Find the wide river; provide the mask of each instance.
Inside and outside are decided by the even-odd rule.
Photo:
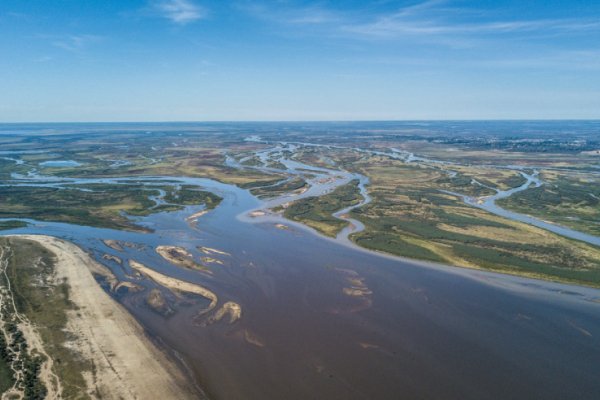
[[[195,318],[206,302],[178,306],[178,313],[166,319],[145,306],[142,292],[115,295],[141,323],[150,335],[179,359],[209,398],[220,399],[600,399],[600,290],[411,261],[355,248],[345,241],[326,239],[298,225],[285,222],[291,229],[278,229],[279,218],[271,216],[251,218],[248,212],[290,201],[291,195],[263,203],[244,189],[206,179],[168,177],[163,179],[199,185],[224,197],[221,206],[201,217],[195,226],[184,219],[203,208],[197,205],[178,212],[162,213],[138,219],[139,224],[152,228],[155,233],[136,233],[30,220],[29,227],[2,232],[54,235],[74,242],[112,269],[120,279],[128,280],[132,270],[101,258],[105,254],[134,259],[168,275],[198,283],[217,293],[220,303],[233,300],[242,306],[242,318],[234,324],[220,323],[204,326]],[[229,253],[210,275],[173,266],[158,256],[154,250],[157,245],[181,245],[200,258],[197,246],[205,246]],[[310,168],[312,188],[301,196],[322,194],[351,179],[364,177],[285,161],[286,166],[295,173]],[[11,184],[62,185],[36,175],[15,179]],[[102,243],[103,238],[142,244],[119,252]],[[128,179],[77,179],[66,183],[114,182],[127,185]],[[148,184],[161,183],[162,177],[139,178],[134,181],[146,180]],[[349,295],[346,289],[359,286],[362,296]],[[153,283],[145,280],[144,285],[152,288]]]

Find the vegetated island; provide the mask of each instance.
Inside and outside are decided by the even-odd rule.
[[[358,204],[362,198],[360,191],[358,180],[353,180],[347,184],[339,187],[330,193],[317,197],[308,197],[294,202],[285,208],[283,215],[287,218],[295,221],[303,223],[315,229],[324,235],[334,237],[349,223],[345,220],[334,217],[332,214],[341,209]]]
[[[147,338],[142,328],[124,308],[105,293],[91,273],[103,268],[75,245],[52,237],[27,235],[0,238],[0,354],[0,393],[4,393],[3,398],[41,399],[46,398],[100,398],[104,399],[197,398],[201,395],[190,387],[177,366]]]

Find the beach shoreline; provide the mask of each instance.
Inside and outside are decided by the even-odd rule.
[[[171,360],[169,356],[150,341],[141,325],[130,315],[126,309],[108,295],[95,280],[93,273],[100,266],[81,249],[72,243],[49,236],[35,235],[12,235],[13,238],[33,241],[44,247],[55,255],[54,271],[57,280],[66,280],[69,286],[69,298],[77,306],[77,311],[70,312],[66,329],[77,338],[68,344],[81,356],[93,363],[93,372],[84,374],[87,385],[87,394],[94,398],[115,399],[138,399],[152,398],[177,399],[198,398],[199,394],[188,383],[180,368]]]

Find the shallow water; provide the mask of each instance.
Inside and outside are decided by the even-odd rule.
[[[48,161],[44,161],[39,164],[41,167],[74,167],[81,166],[81,163],[78,162],[73,160],[52,160]]]
[[[134,259],[168,275],[201,284],[218,294],[220,304],[232,300],[242,305],[242,319],[231,326],[223,322],[204,327],[193,321],[206,302],[195,301],[178,308],[178,313],[167,319],[146,308],[139,294],[117,296],[153,337],[181,356],[202,388],[214,399],[394,399],[402,398],[479,399],[597,399],[600,391],[600,290],[409,261],[368,251],[323,238],[290,222],[288,230],[277,229],[273,223],[282,221],[276,217],[250,218],[247,212],[291,200],[287,196],[263,203],[243,189],[206,179],[171,178],[167,180],[199,185],[224,197],[221,205],[200,218],[197,226],[187,224],[184,218],[202,209],[199,205],[175,213],[162,213],[137,219],[141,225],[154,229],[155,233],[138,233],[34,221],[26,228],[2,232],[48,234],[71,240],[108,265],[120,279],[127,280],[130,269],[100,259],[104,253]],[[221,258],[225,265],[212,267],[213,276],[172,266],[155,253],[154,247],[165,244],[183,246],[199,257],[196,246],[207,246],[232,254]],[[318,195],[354,178],[353,174],[334,172],[339,178],[318,185],[319,174],[330,175],[329,170],[310,167],[316,177],[312,188],[300,196]],[[104,246],[102,238],[145,244],[144,248],[125,248],[122,253]],[[111,182],[126,184],[132,181],[162,182],[160,177],[128,179],[62,180],[71,183]],[[343,292],[360,280],[366,289],[362,297],[349,296]],[[287,168],[298,171],[308,166],[286,160]],[[43,184],[45,179],[37,177],[21,183]]]

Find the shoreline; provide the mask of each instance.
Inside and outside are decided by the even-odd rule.
[[[152,343],[141,326],[125,308],[107,294],[96,281],[92,272],[98,268],[97,263],[75,244],[53,237],[40,235],[10,235],[9,237],[34,241],[55,255],[54,272],[57,280],[66,279],[69,286],[69,298],[77,307],[77,311],[69,314],[66,330],[77,338],[68,344],[82,357],[93,363],[93,373],[86,373],[87,394],[94,398],[120,399],[125,398],[170,398],[185,399],[198,398],[198,394],[188,383],[181,369],[173,362],[167,354]]]
[[[510,271],[497,271],[490,269],[455,265],[406,257],[361,246],[348,238],[341,240],[336,237],[327,236],[313,228],[300,222],[288,219],[275,213],[258,218],[249,218],[246,211],[235,216],[241,221],[249,223],[272,225],[284,222],[294,228],[311,234],[323,240],[343,246],[352,250],[390,260],[408,263],[421,268],[439,271],[444,273],[456,275],[495,287],[500,287],[517,292],[521,292],[526,284],[546,285],[549,290],[555,292],[576,290],[586,296],[598,296],[600,285],[592,285],[574,281],[551,279],[546,276],[538,276],[514,273]]]

